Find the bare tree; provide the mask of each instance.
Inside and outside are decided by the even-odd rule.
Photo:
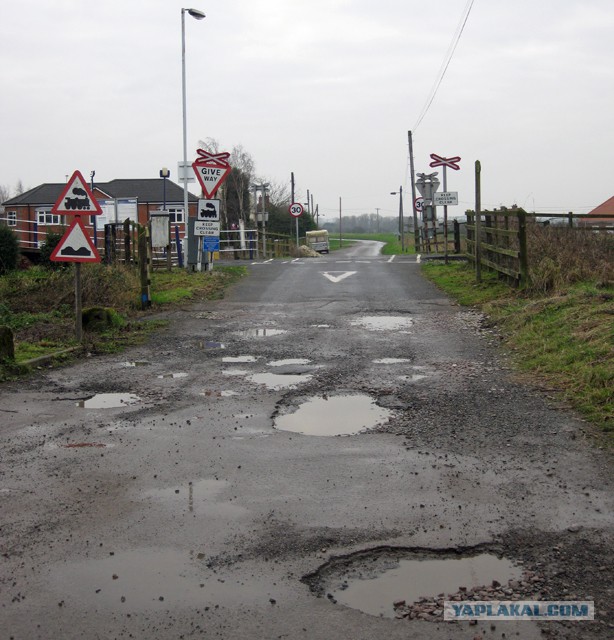
[[[24,193],[26,189],[24,187],[21,179],[19,179],[16,185],[15,190],[16,195],[20,195]]]
[[[4,203],[7,200],[11,197],[11,192],[10,187],[9,187],[5,185],[0,185],[0,204]]]

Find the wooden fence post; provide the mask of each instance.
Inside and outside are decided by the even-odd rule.
[[[476,281],[480,283],[482,279],[481,272],[481,231],[480,227],[481,209],[481,164],[479,160],[475,160],[475,200],[476,204],[475,209],[475,223],[474,227],[475,235],[475,259]]]
[[[525,286],[528,282],[528,258],[527,251],[526,228],[526,215],[524,211],[518,213],[518,231],[519,253],[520,283],[520,287]]]
[[[147,227],[139,225],[138,230],[138,247],[139,267],[141,287],[141,303],[142,309],[146,309],[151,305],[150,296],[150,282],[148,254],[148,238]]]

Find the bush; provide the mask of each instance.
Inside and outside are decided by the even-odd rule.
[[[13,230],[6,226],[0,226],[0,276],[16,269],[19,258],[19,243],[17,235]]]
[[[50,260],[50,256],[63,237],[62,233],[47,232],[45,240],[40,249],[40,262],[42,266],[53,269],[64,268],[69,264],[65,262],[55,262]]]

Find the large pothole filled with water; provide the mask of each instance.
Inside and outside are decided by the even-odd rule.
[[[444,600],[508,600],[531,599],[544,580],[510,559],[490,550],[477,548],[458,553],[454,550],[436,551],[383,547],[332,559],[317,570],[302,579],[316,596],[328,598],[332,603],[349,607],[377,617],[417,619],[432,621],[442,620]]]
[[[306,435],[321,436],[337,436],[357,434],[366,430],[374,428],[386,422],[393,415],[392,411],[376,404],[373,398],[364,394],[349,394],[343,395],[313,397],[309,398],[299,405],[294,412],[278,415],[274,421],[274,428]]]

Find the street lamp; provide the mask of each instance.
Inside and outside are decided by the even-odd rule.
[[[192,17],[198,20],[205,19],[205,14],[197,9],[189,8],[181,8],[181,15],[182,56],[182,96],[183,118],[183,175],[184,197],[185,233],[185,246],[184,251],[186,268],[189,269],[187,257],[188,257],[189,235],[189,228],[188,189],[187,185],[188,181],[187,164],[187,119],[186,96],[186,76],[185,53],[185,14],[186,12]]]
[[[159,175],[163,180],[163,211],[166,211],[166,181],[170,176],[170,170],[165,167],[160,170]]]
[[[399,194],[400,198],[399,203],[399,225],[401,241],[401,248],[404,253],[404,230],[403,207],[403,195],[402,197],[403,190],[401,185],[398,192],[389,192],[393,195]]]

